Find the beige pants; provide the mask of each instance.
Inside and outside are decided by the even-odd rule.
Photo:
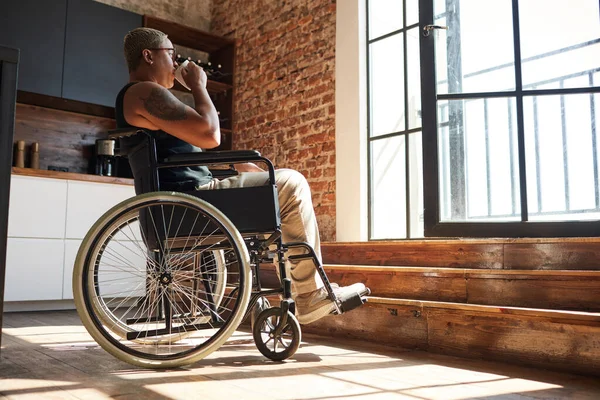
[[[304,176],[296,171],[288,169],[275,170],[277,188],[279,201],[283,243],[294,242],[306,242],[310,244],[321,261],[320,241],[317,223],[312,203],[310,188]],[[323,286],[322,281],[315,268],[314,263],[310,260],[287,264],[292,281],[292,290],[295,295],[311,292]],[[198,188],[202,190],[263,186],[267,184],[269,177],[268,172],[243,172],[238,175],[222,180],[215,179],[211,182]],[[303,249],[291,249],[286,253],[286,257],[303,253]]]

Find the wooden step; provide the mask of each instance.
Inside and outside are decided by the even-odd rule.
[[[326,265],[325,269],[330,280],[343,286],[358,282],[362,282],[371,289],[372,295],[383,297],[452,302],[486,305],[509,306],[565,310],[573,310],[593,312],[600,312],[600,271],[540,270],[501,270],[407,267],[354,266],[346,265]]]
[[[446,268],[480,268],[485,269],[600,270],[600,238],[539,238],[495,239],[432,239],[374,242],[328,242],[322,244],[323,263],[330,264],[380,265],[399,266],[405,265]]]
[[[555,311],[510,307],[502,307],[375,297],[370,297],[367,304],[344,315],[324,318],[315,323],[303,326],[303,331],[330,337],[341,337],[365,340],[397,347],[417,349],[463,357],[487,359],[564,371],[600,376],[600,314],[568,311]]]
[[[542,270],[498,270],[449,268],[370,266],[342,265],[325,265],[325,270],[331,282],[335,282],[343,286],[361,282],[370,288],[373,296],[487,305],[523,307],[549,309],[600,312],[600,271]],[[261,269],[261,283],[267,287],[276,287],[278,283],[274,265],[263,265]]]

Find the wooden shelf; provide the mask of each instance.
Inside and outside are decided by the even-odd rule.
[[[112,119],[115,119],[115,112],[114,107],[110,107],[61,98],[52,96],[29,92],[19,90],[17,93],[17,102],[24,104],[66,111]]]
[[[221,82],[216,81],[208,80],[207,84],[207,88],[210,93],[216,93],[225,92],[233,88],[233,86],[229,84]]]
[[[198,30],[194,28],[150,16],[143,16],[143,26],[159,30],[167,34],[172,42],[182,46],[191,48],[210,53],[221,49],[228,46],[235,46],[235,40],[225,38],[206,32]]]

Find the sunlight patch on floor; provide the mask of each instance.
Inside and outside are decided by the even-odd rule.
[[[78,385],[78,382],[73,382],[52,380],[36,379],[24,379],[12,378],[3,380],[1,386],[3,392],[11,391],[12,392],[25,392],[29,391],[33,389],[54,388],[58,386],[69,386]]]

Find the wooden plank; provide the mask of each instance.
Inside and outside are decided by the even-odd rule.
[[[539,317],[555,321],[559,321],[570,324],[584,325],[600,327],[600,313],[594,313],[577,311],[536,309],[530,308],[495,306],[428,301],[407,299],[398,299],[369,296],[368,298],[369,304],[399,305],[432,309],[453,310],[458,310],[462,312],[482,312],[490,314],[513,315],[528,317]]]
[[[133,186],[135,180],[126,178],[101,176],[88,174],[83,174],[68,172],[63,172],[43,170],[36,170],[28,168],[22,168],[12,167],[12,174],[17,175],[25,176],[42,177],[58,179],[64,179],[80,181],[116,184],[128,185]]]
[[[303,332],[312,333],[340,338],[346,338],[363,339],[397,347],[417,349],[425,349],[427,345],[427,333],[426,318],[421,318],[422,308],[417,302],[410,305],[388,305],[367,303],[361,307],[343,315],[324,318],[315,323],[302,326]]]
[[[600,311],[600,304],[597,300],[600,296],[600,271],[542,270],[499,270],[411,267],[336,265],[325,265],[325,270],[330,281],[343,286],[361,282],[371,289],[372,296],[381,297],[488,305],[595,312]],[[275,266],[263,264],[261,268],[261,282],[264,287],[277,287],[279,283],[275,270]]]
[[[69,168],[69,172],[84,173],[90,172],[90,162],[94,156],[94,146],[97,139],[106,138],[108,130],[113,129],[115,122],[111,119],[21,104],[17,104],[14,141],[21,140],[26,141],[27,151],[32,142],[38,142],[40,146],[40,169],[45,170],[51,165]],[[26,154],[26,166],[28,166],[29,150]]]
[[[330,242],[322,244],[323,261],[327,264],[350,264],[400,266],[414,266],[451,268],[554,270],[600,270],[600,238],[541,238],[491,239],[475,239],[421,240],[353,243]]]
[[[235,45],[235,41],[187,26],[177,23],[146,15],[143,18],[143,26],[159,30],[167,34],[169,38],[174,44],[196,49],[207,52],[213,52],[225,47]]]
[[[537,317],[527,317],[523,315],[492,314],[451,310],[428,309],[426,312],[428,329],[429,351],[466,357],[515,362],[539,367],[600,376],[600,325],[594,326],[565,323]]]
[[[220,349],[206,358],[188,367],[166,370],[147,370],[120,362],[97,346],[81,325],[75,311],[55,313],[8,313],[5,318],[12,325],[22,327],[5,334],[6,342],[0,362],[0,398],[35,398],[104,399],[108,398],[147,399],[272,399],[273,388],[286,387],[288,397],[313,399],[322,398],[374,399],[391,398],[447,398],[542,399],[596,399],[600,390],[600,383],[593,377],[578,376],[488,362],[385,347],[373,336],[367,340],[346,340],[342,338],[311,335],[304,330],[303,341],[297,353],[286,362],[270,362],[257,351],[248,334],[239,331]],[[285,385],[294,380],[292,387]],[[40,333],[44,340],[37,340]],[[397,345],[402,343],[395,337]]]
[[[523,307],[600,312],[600,276],[546,276],[508,275],[488,276],[468,275],[466,283],[469,303],[491,305],[499,305]]]
[[[434,352],[464,357],[501,361],[545,368],[600,376],[600,314],[468,305],[449,303],[380,298],[369,298],[369,303],[344,315],[325,318],[316,323],[303,326],[303,331],[318,334],[343,338],[351,338],[407,348],[419,348]],[[428,333],[422,332],[425,327]]]
[[[457,270],[445,271],[441,268],[433,271],[420,270],[413,268],[407,270],[395,269],[364,270],[360,271],[326,267],[327,276],[331,282],[335,282],[342,286],[350,285],[357,282],[361,282],[371,289],[372,295],[383,297],[394,297],[452,302],[467,302],[467,292],[466,281],[464,277],[464,270]]]
[[[556,241],[552,243],[510,243],[505,245],[504,269],[541,269],[545,270],[554,269],[558,269],[579,270],[583,269],[594,270],[600,270],[600,244],[597,240],[566,241]]]
[[[503,243],[498,243],[482,241],[448,241],[425,240],[421,241],[385,242],[351,243],[325,243],[322,247],[323,262],[327,264],[351,264],[374,265],[446,267],[453,268],[480,268],[501,269],[503,264]]]
[[[29,92],[18,90],[17,101],[19,103],[31,105],[83,114],[111,119],[115,119],[115,111],[114,107],[110,107],[78,101]]]

